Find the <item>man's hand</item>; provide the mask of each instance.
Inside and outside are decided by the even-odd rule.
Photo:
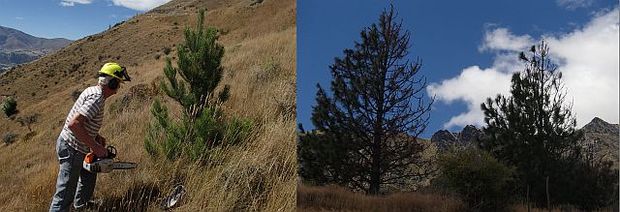
[[[86,121],[86,117],[78,113],[69,123],[68,128],[73,132],[77,139],[87,145],[95,155],[100,158],[105,158],[108,154],[107,150],[104,146],[100,144],[92,137],[88,135],[84,125]]]
[[[95,141],[102,145],[104,148],[107,144],[107,140],[102,136],[98,134],[95,139]]]

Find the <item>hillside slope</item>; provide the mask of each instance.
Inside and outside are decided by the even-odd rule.
[[[257,4],[248,0],[225,1],[221,0],[186,1],[175,0],[136,17],[103,32],[83,38],[52,54],[3,74],[0,78],[0,95],[13,95],[18,101],[19,116],[39,114],[38,122],[32,126],[33,132],[4,117],[0,119],[0,134],[13,133],[18,135],[16,142],[10,145],[0,144],[0,201],[7,203],[0,205],[0,211],[45,211],[49,205],[54,188],[58,168],[54,145],[66,115],[73,103],[72,94],[96,83],[95,75],[99,67],[107,61],[115,61],[127,66],[133,80],[121,88],[118,94],[107,100],[104,123],[101,132],[119,151],[119,160],[139,162],[140,166],[136,170],[99,175],[95,196],[104,202],[101,211],[125,208],[136,210],[158,207],[156,204],[175,183],[184,183],[188,190],[187,200],[179,209],[185,211],[209,210],[224,211],[243,209],[276,211],[281,210],[293,210],[296,177],[295,132],[295,1],[281,0],[267,0]],[[184,28],[195,24],[198,9],[207,9],[206,25],[220,28],[220,41],[225,47],[223,84],[231,85],[231,99],[223,105],[225,114],[250,118],[257,123],[252,139],[239,147],[232,147],[213,156],[218,165],[204,167],[173,164],[155,160],[146,155],[143,146],[145,131],[150,121],[149,108],[153,98],[168,99],[152,87],[163,74],[164,57],[176,58],[175,46],[182,41]],[[172,110],[179,107],[167,101]]]
[[[32,61],[44,55],[57,50],[69,44],[71,41],[66,39],[60,38],[49,39],[36,37],[25,33],[18,30],[6,27],[0,26],[0,73],[9,68],[16,65]]]

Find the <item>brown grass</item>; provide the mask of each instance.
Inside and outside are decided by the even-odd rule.
[[[189,192],[178,211],[226,211],[245,210],[290,211],[295,209],[296,161],[295,138],[295,2],[284,0],[266,1],[256,6],[250,6],[247,0],[231,1],[173,1],[151,12],[137,16],[110,30],[76,41],[64,49],[0,76],[0,93],[16,95],[21,115],[40,113],[39,122],[33,125],[33,130],[37,132],[32,138],[22,141],[27,129],[6,118],[0,118],[0,135],[10,131],[19,134],[18,141],[10,145],[0,144],[0,207],[0,211],[43,211],[49,208],[58,169],[54,146],[66,115],[72,104],[71,93],[96,83],[93,74],[103,62],[112,59],[129,66],[132,82],[125,84],[117,94],[106,101],[106,113],[103,127],[100,132],[119,150],[118,160],[140,163],[138,169],[99,175],[94,197],[104,202],[100,211],[153,211],[176,183],[183,183]],[[255,121],[254,135],[242,145],[223,148],[210,156],[211,166],[200,166],[180,160],[174,163],[149,157],[144,150],[143,141],[150,118],[149,110],[153,97],[132,100],[127,108],[119,112],[110,112],[110,106],[129,93],[131,87],[152,84],[163,72],[163,47],[173,47],[169,57],[177,55],[173,45],[182,41],[182,31],[185,26],[193,26],[197,9],[207,7],[206,24],[215,26],[224,31],[220,39],[226,49],[224,59],[225,75],[221,84],[231,84],[231,99],[223,106],[226,115],[250,118]],[[173,112],[179,108],[160,94],[157,98],[162,98]],[[73,64],[78,64],[76,70],[69,70]],[[156,59],[155,54],[162,55],[161,59]],[[63,72],[69,73],[65,78]]]
[[[558,206],[551,209],[537,208],[532,207],[528,210],[527,204],[516,204],[511,207],[511,211],[520,212],[529,212],[527,211],[536,212],[542,212],[549,211],[553,212],[572,211],[583,211],[578,209],[573,206],[568,205],[566,206]],[[604,212],[618,211],[618,206],[613,206],[615,207],[611,207],[603,208],[595,211],[606,211]]]
[[[302,185],[298,185],[297,194],[297,203],[298,211],[463,211],[463,205],[460,201],[453,198],[435,194],[430,194],[413,192],[409,193],[397,193],[384,196],[368,196],[363,194],[352,192],[340,187],[335,186],[319,187],[311,187]]]

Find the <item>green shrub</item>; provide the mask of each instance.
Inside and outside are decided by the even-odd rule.
[[[221,111],[211,108],[205,108],[200,115],[193,121],[186,117],[178,122],[172,121],[168,116],[168,109],[159,100],[155,100],[151,109],[154,119],[148,130],[144,145],[146,152],[153,156],[163,156],[169,160],[174,160],[183,154],[187,155],[191,160],[204,162],[211,150],[224,145],[235,145],[240,143],[250,135],[253,126],[252,121],[235,118],[228,122],[222,118]]]
[[[224,140],[230,144],[237,144],[248,138],[252,130],[253,125],[252,121],[247,119],[233,118],[227,125],[225,129],[224,138]]]
[[[585,159],[575,164],[563,173],[569,177],[555,178],[550,179],[550,182],[557,181],[549,186],[558,185],[562,186],[553,190],[559,191],[550,194],[550,198],[554,199],[564,200],[570,204],[584,211],[594,211],[603,209],[607,207],[611,208],[617,206],[619,198],[618,193],[618,182],[619,172],[616,166],[614,167],[613,162],[600,159],[593,159],[589,160]]]
[[[506,166],[493,157],[488,152],[475,148],[465,148],[467,149],[452,150],[440,156],[439,163],[441,173],[437,181],[441,187],[458,194],[467,205],[469,209],[476,211],[494,211],[503,210],[509,205],[512,194],[510,185],[513,181],[514,169]]]
[[[190,144],[187,150],[188,154],[192,160],[200,160],[205,159],[207,155],[209,150],[216,146],[220,145],[222,141],[222,125],[221,114],[217,110],[210,108],[205,108],[200,116],[197,117],[193,123],[187,123],[188,127],[192,126],[195,135],[193,141],[190,141]]]
[[[155,119],[149,127],[145,141],[145,148],[148,153],[153,156],[163,156],[170,160],[176,159],[181,153],[181,143],[185,133],[185,129],[180,125],[170,120],[167,107],[161,104],[159,100],[156,99],[151,108],[151,113]]]
[[[195,138],[188,150],[188,154],[192,159],[197,160],[205,159],[210,150],[216,147],[224,145],[235,145],[240,143],[247,138],[251,131],[252,127],[252,121],[234,118],[230,121],[226,121],[222,116],[220,111],[212,108],[206,108],[193,124],[193,128],[195,131]]]
[[[12,97],[9,97],[5,98],[0,107],[5,115],[8,117],[10,117],[15,114],[17,113],[17,101]]]
[[[7,145],[11,144],[12,143],[16,140],[17,136],[17,134],[10,132],[3,134],[3,142]]]

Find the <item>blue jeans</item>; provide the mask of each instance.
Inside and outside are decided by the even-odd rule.
[[[49,211],[69,211],[72,202],[74,202],[74,208],[83,208],[93,195],[96,182],[96,174],[90,172],[82,168],[82,164],[85,156],[86,155],[69,146],[65,140],[59,137],[56,146],[56,151],[60,166],[56,185],[56,189]]]

